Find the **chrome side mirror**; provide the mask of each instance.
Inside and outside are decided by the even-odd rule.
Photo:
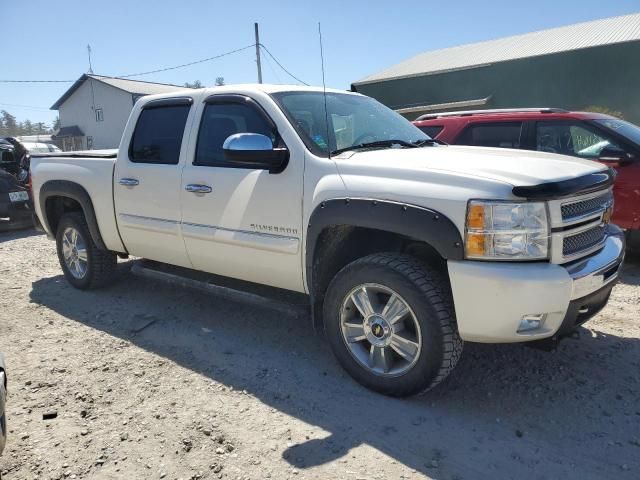
[[[289,156],[289,152],[287,148],[274,148],[272,140],[267,136],[255,133],[238,133],[230,136],[223,142],[223,149],[225,160],[237,168],[258,169],[264,169],[269,171],[269,173],[279,173],[284,170],[288,162]]]

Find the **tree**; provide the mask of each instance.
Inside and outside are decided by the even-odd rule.
[[[224,77],[217,77],[215,80],[215,85],[217,86],[221,86],[225,85],[225,82]]]
[[[186,82],[184,85],[185,87],[194,89],[203,88],[203,86],[199,80],[196,80],[192,83]]]
[[[620,119],[624,119],[623,113],[619,111],[613,110],[608,107],[604,106],[591,105],[584,107],[583,111],[599,113],[610,115],[616,117]]]
[[[7,112],[5,109],[0,112],[4,129],[6,132],[5,136],[15,136],[19,135],[19,131],[17,122],[15,117]]]
[[[25,120],[25,121],[20,123],[19,126],[19,134],[22,135],[30,135],[34,134],[34,128],[32,122],[29,120]]]

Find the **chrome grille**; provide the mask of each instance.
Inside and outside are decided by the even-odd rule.
[[[610,191],[605,194],[594,198],[576,202],[563,204],[561,207],[562,220],[568,220],[593,214],[603,211],[608,207],[612,200],[612,195]]]
[[[605,236],[605,229],[604,225],[599,225],[595,227],[574,235],[566,236],[563,240],[563,256],[567,257],[592,248],[596,246],[604,240]]]

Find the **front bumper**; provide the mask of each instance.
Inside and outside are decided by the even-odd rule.
[[[6,201],[2,200],[0,203],[0,228],[5,227],[10,228],[28,226],[32,224],[32,220],[33,210],[31,200],[16,202]]]
[[[546,263],[509,263],[466,261],[449,261],[448,266],[459,332],[463,340],[487,343],[501,343],[524,342],[565,335],[600,311],[606,304],[611,290],[617,279],[624,258],[625,244],[623,231],[610,224],[607,233],[607,239],[603,248],[595,254],[565,265]],[[540,327],[533,330],[518,332],[523,317],[543,315],[544,320]]]

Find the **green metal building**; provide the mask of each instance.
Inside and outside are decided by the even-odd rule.
[[[354,83],[351,89],[373,97],[411,119],[426,113],[445,111],[493,108],[556,107],[572,110],[601,109],[611,112],[620,112],[625,119],[640,124],[640,14],[632,14],[472,44],[423,53]]]

